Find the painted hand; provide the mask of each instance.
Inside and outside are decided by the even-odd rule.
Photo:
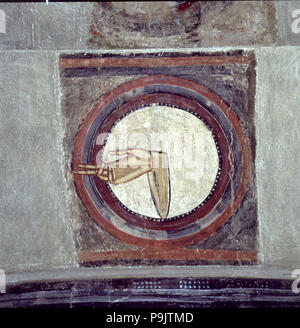
[[[132,180],[152,170],[152,160],[151,151],[143,149],[133,148],[134,149],[118,150],[110,152],[111,155],[122,156],[122,158],[118,158],[114,161],[110,162],[103,162],[99,165],[95,164],[78,164],[77,166],[84,170],[73,171],[74,174],[94,175],[101,179],[109,182],[113,184],[119,184],[127,182]]]

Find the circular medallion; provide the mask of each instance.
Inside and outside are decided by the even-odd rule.
[[[180,218],[200,206],[207,199],[218,180],[219,158],[217,142],[210,127],[203,122],[199,117],[183,109],[175,108],[167,104],[153,104],[134,110],[120,120],[109,132],[105,145],[102,159],[99,152],[95,162],[100,165],[102,160],[109,162],[115,159],[110,154],[115,149],[140,148],[163,152],[168,154],[168,164],[170,179],[170,206],[166,217],[161,219],[156,209],[150,192],[145,192],[148,188],[148,178],[146,174],[125,184],[108,184],[115,197],[130,211],[154,221],[171,220]]]
[[[180,78],[168,76],[152,76],[125,83],[104,95],[92,108],[79,130],[75,142],[72,166],[74,175],[74,181],[81,200],[94,221],[117,238],[127,243],[145,247],[180,247],[197,243],[215,233],[230,218],[244,195],[250,174],[250,150],[241,126],[236,116],[220,98],[199,84]]]

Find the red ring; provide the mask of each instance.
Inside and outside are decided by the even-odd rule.
[[[215,190],[211,198],[194,212],[182,218],[173,221],[157,222],[146,219],[138,215],[129,212],[121,206],[119,202],[114,198],[107,186],[106,182],[96,177],[94,179],[95,184],[103,199],[108,206],[120,217],[129,223],[144,228],[155,230],[173,230],[187,225],[201,218],[211,211],[223,194],[226,188],[229,179],[230,163],[228,158],[229,150],[226,138],[224,133],[215,119],[209,112],[196,102],[181,96],[171,94],[159,93],[142,95],[127,102],[109,115],[103,122],[98,130],[98,134],[103,133],[108,133],[115,122],[133,109],[138,107],[142,104],[165,103],[172,105],[179,106],[180,108],[187,109],[204,119],[212,129],[218,142],[222,156],[222,170]],[[96,163],[96,155],[104,146],[94,146],[92,158],[92,163]]]
[[[170,76],[156,75],[142,78],[124,83],[107,93],[94,105],[81,126],[76,137],[74,148],[72,166],[75,170],[77,164],[81,162],[81,151],[84,144],[85,137],[94,121],[104,108],[114,99],[134,89],[144,87],[155,84],[166,85],[171,85],[186,88],[200,94],[214,103],[231,123],[241,147],[242,157],[242,172],[241,181],[233,200],[226,208],[213,222],[203,229],[193,234],[181,238],[168,240],[152,240],[134,236],[120,230],[104,218],[90,199],[87,191],[84,186],[82,175],[74,175],[74,182],[79,195],[93,220],[103,228],[117,238],[123,242],[144,248],[157,247],[164,249],[182,247],[195,244],[215,234],[218,229],[225,224],[237,209],[245,194],[251,175],[251,153],[248,139],[244,135],[243,130],[236,115],[222,99],[208,89],[194,82],[181,78]]]

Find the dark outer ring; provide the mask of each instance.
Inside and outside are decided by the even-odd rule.
[[[157,222],[151,221],[124,209],[111,193],[106,182],[95,177],[93,178],[96,186],[104,201],[114,213],[129,223],[146,229],[161,230],[172,230],[183,227],[205,216],[216,204],[225,191],[229,179],[230,163],[228,159],[229,149],[225,135],[217,122],[213,116],[199,104],[189,99],[176,95],[161,93],[148,94],[137,97],[119,107],[110,114],[106,118],[102,123],[97,133],[109,133],[114,124],[133,109],[139,106],[157,103],[167,103],[188,110],[204,119],[211,128],[217,140],[220,150],[222,161],[220,174],[217,185],[215,186],[215,191],[203,202],[202,206],[191,213],[173,221]],[[92,163],[96,163],[96,154],[105,147],[100,146],[98,147],[94,145],[91,158]]]
[[[172,105],[167,103],[163,103],[153,103],[144,105],[133,109],[120,118],[120,121],[129,114],[143,108],[148,107],[153,105],[162,106],[166,106],[172,108],[174,108],[188,112],[200,119],[204,125],[208,128],[208,130],[212,132],[213,137],[216,147],[218,154],[218,171],[212,187],[209,194],[201,203],[185,213],[181,214],[162,220],[157,218],[149,217],[150,216],[140,214],[131,210],[127,207],[119,200],[123,207],[129,212],[134,213],[134,214],[155,222],[162,222],[160,223],[172,221],[177,220],[181,218],[185,217],[191,213],[196,211],[196,209],[203,205],[207,203],[207,202],[212,196],[214,192],[219,181],[219,177],[220,175],[219,171],[221,171],[221,162],[222,160],[220,150],[215,136],[212,131],[211,127],[199,116],[195,114],[190,110],[179,107],[176,105]],[[106,185],[112,194],[114,194],[110,187],[109,183],[106,182]],[[115,124],[113,124],[109,132],[114,128]],[[175,97],[175,95],[171,95],[169,96]],[[105,144],[102,146],[105,147]]]
[[[223,212],[231,198],[233,190],[237,190],[237,183],[232,183],[233,180],[239,181],[240,177],[239,171],[240,165],[234,165],[231,174],[232,178],[228,185],[224,194],[220,199],[215,208],[200,220],[194,222],[181,228],[164,230],[168,232],[167,236],[159,234],[154,234],[152,230],[145,229],[129,223],[124,227],[123,223],[117,220],[121,218],[116,214],[106,205],[96,187],[93,177],[85,178],[84,182],[85,186],[90,193],[90,196],[95,203],[96,207],[102,212],[107,220],[115,226],[125,228],[130,235],[150,239],[177,239],[194,233],[202,229],[213,221],[219,214]],[[118,97],[114,98],[112,102],[106,105],[93,123],[89,131],[84,144],[82,161],[90,163],[92,159],[91,155],[92,153],[91,149],[97,135],[98,130],[105,118],[120,106],[130,99],[134,98],[134,94],[153,93],[163,90],[163,92],[170,91],[173,97],[177,93],[182,94],[186,97],[194,99],[203,104],[209,101],[205,98],[199,99],[200,94],[191,94],[191,90],[182,88],[172,85],[153,84],[142,88],[134,89],[134,92],[125,93]],[[234,148],[233,154],[234,163],[241,163],[240,149],[234,133],[233,134],[231,125],[220,116],[219,109],[211,104],[207,109],[213,116],[217,116],[220,124],[224,129],[227,139]],[[199,228],[199,221],[202,223]],[[157,229],[158,232],[163,230]]]
[[[231,203],[218,214],[212,222],[200,230],[183,237],[176,238],[169,240],[155,240],[133,236],[116,228],[108,219],[110,214],[105,209],[101,215],[91,200],[84,184],[84,177],[80,175],[74,175],[74,180],[77,191],[82,201],[93,220],[114,236],[124,242],[144,248],[151,247],[158,247],[166,249],[177,247],[182,247],[196,244],[216,233],[219,228],[225,224],[237,209],[245,194],[251,175],[251,154],[248,140],[244,135],[243,130],[236,115],[222,99],[206,88],[192,81],[172,76],[156,75],[142,78],[124,83],[107,93],[96,103],[88,114],[84,122],[79,129],[75,142],[74,149],[72,166],[74,170],[77,164],[82,162],[82,156],[87,157],[82,153],[85,140],[90,128],[105,106],[109,104],[115,99],[123,95],[123,101],[127,97],[133,97],[134,90],[140,88],[146,89],[153,85],[157,84],[167,87],[173,87],[186,88],[198,98],[199,97],[207,100],[218,109],[218,114],[228,120],[238,140],[241,154],[241,176],[240,183],[234,187],[234,197]]]

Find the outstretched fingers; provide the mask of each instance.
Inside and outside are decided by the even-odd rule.
[[[83,170],[74,170],[73,172],[74,174],[89,175],[95,175],[104,180],[107,181],[109,177],[109,174],[107,165],[104,162],[100,164],[102,165],[92,164],[77,164],[78,167],[82,169]]]
[[[80,170],[78,171],[73,171],[74,174],[89,175],[97,175],[98,171],[99,170]]]
[[[94,169],[100,168],[99,167],[99,165],[93,164],[78,164],[77,166],[81,168]]]

